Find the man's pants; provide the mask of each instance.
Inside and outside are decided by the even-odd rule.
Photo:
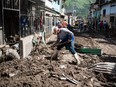
[[[71,42],[57,46],[57,50],[61,50],[61,47],[62,49],[65,45],[66,49],[67,47],[69,51],[74,55],[76,52],[74,46],[74,40],[71,40]],[[61,43],[63,43],[62,41]]]

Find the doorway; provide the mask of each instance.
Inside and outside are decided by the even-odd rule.
[[[6,43],[7,42],[11,41],[9,40],[11,36],[19,35],[19,11],[9,10],[4,10],[4,31]]]

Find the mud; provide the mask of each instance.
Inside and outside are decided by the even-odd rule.
[[[39,49],[39,51],[32,52],[30,56],[24,59],[19,59],[21,60],[16,59],[0,63],[0,87],[116,87],[116,78],[115,76],[105,75],[107,74],[93,72],[93,71],[89,69],[92,65],[101,61],[103,61],[101,56],[94,55],[88,54],[79,54],[83,60],[80,65],[77,65],[73,63],[75,60],[73,56],[67,50],[63,49],[59,52],[58,59],[59,60],[52,60],[50,64],[50,60],[52,53],[53,55],[54,50],[50,48],[45,48]],[[78,36],[75,41],[84,46],[88,46],[92,48],[94,47],[98,47],[101,48],[99,43],[96,40],[96,38],[86,36]],[[68,80],[59,79],[60,76],[61,78],[63,74],[76,80],[79,82],[77,85]],[[114,48],[111,47],[113,51],[114,50],[116,46],[111,44]],[[105,45],[102,44],[106,50],[106,47],[106,42]],[[111,52],[107,50],[107,51],[110,55],[110,53]],[[50,43],[47,45],[51,45],[53,43]],[[114,54],[115,53],[111,53],[112,54]],[[109,45],[108,43],[107,45]]]

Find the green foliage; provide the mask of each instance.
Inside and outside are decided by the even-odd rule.
[[[87,15],[89,8],[90,4],[96,1],[94,0],[66,0],[66,9],[70,9],[74,7],[76,8],[78,16],[79,15],[81,15],[85,17]]]
[[[84,7],[87,3],[88,5],[96,0],[66,0],[66,6],[71,6],[75,5],[79,8],[84,8]]]

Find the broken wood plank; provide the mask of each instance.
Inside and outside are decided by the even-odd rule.
[[[106,62],[101,62],[96,64],[95,64],[93,68],[92,66],[92,70],[96,72],[98,72],[110,74],[116,75],[116,63]]]

